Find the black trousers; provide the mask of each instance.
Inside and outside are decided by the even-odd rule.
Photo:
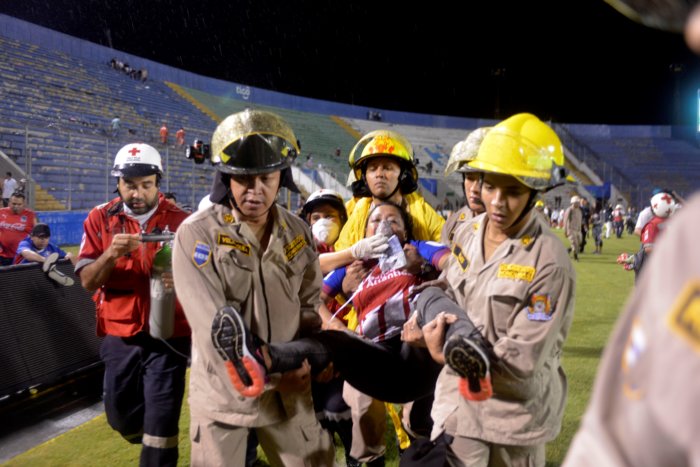
[[[174,352],[162,342],[143,332],[133,337],[123,338],[109,335],[104,338],[101,348],[101,357],[105,364],[104,387],[104,403],[108,424],[131,443],[143,443],[140,466],[176,466],[178,457],[177,440],[179,419],[185,386],[185,374],[188,360]],[[168,343],[180,353],[190,355],[190,337],[168,339]],[[175,443],[162,441],[175,437]],[[153,442],[146,442],[145,436],[149,437]]]
[[[282,372],[299,368],[304,360],[308,359],[313,373],[321,371],[331,362],[344,379],[358,390],[378,400],[395,403],[405,403],[433,393],[437,377],[442,367],[433,360],[426,349],[406,344],[397,336],[378,343],[370,341],[352,332],[328,330],[320,332],[310,337],[283,343],[268,345],[272,362],[269,372]],[[441,289],[431,287],[423,290],[413,304],[418,311],[420,325],[430,322],[441,310],[458,315],[458,321],[447,328],[446,339],[455,333],[468,336],[475,328],[463,310],[446,296]]]

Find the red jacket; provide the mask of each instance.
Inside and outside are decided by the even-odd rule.
[[[94,293],[93,299],[96,303],[97,323],[97,332],[99,336],[109,335],[128,337],[148,329],[150,305],[150,278],[153,259],[159,247],[159,243],[143,243],[138,249],[118,259],[115,267],[106,283]],[[114,234],[121,233],[140,233],[141,229],[137,221],[124,213],[123,204],[120,198],[115,198],[109,202],[92,209],[84,223],[84,233],[75,272],[79,274],[82,268],[99,258],[110,245]],[[162,231],[167,227],[171,231],[175,231],[188,214],[165,200],[162,194],[159,194],[159,203],[156,211],[146,224],[145,232]],[[190,335],[190,330],[179,301],[176,305],[174,337]]]

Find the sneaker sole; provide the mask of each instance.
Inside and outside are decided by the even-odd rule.
[[[471,340],[461,337],[457,339],[452,339],[446,344],[445,351],[445,358],[448,365],[462,377],[468,381],[470,390],[476,393],[480,392],[481,388],[480,380],[486,377],[489,371],[489,367],[488,358],[485,353],[474,344]]]
[[[242,395],[248,397],[258,397],[263,391],[264,387],[265,373],[246,344],[246,335],[247,331],[240,315],[232,307],[225,307],[217,312],[212,325],[212,340],[215,347],[225,361],[227,372],[234,388]]]

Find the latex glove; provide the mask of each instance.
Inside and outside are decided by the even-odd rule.
[[[384,251],[389,247],[388,242],[388,238],[382,235],[376,235],[361,240],[350,247],[350,252],[354,258],[359,259],[379,258]]]

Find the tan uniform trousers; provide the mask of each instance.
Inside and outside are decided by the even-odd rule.
[[[511,446],[492,443],[481,440],[459,436],[455,436],[448,449],[448,465],[455,467],[541,467],[545,465],[545,445],[527,446]],[[455,433],[457,426],[457,414],[453,413],[446,419],[446,433]]]
[[[245,465],[246,448],[249,430],[256,430],[259,442],[271,466],[276,467],[311,467],[326,466],[330,467],[334,465],[334,447],[330,436],[327,431],[322,429],[316,420],[314,414],[300,412],[292,418],[276,424],[256,428],[234,426],[203,417],[192,415],[190,426],[191,452],[191,465],[195,467],[220,467],[224,466],[237,467]]]
[[[352,424],[352,446],[350,454],[353,458],[361,462],[369,462],[385,454],[386,411],[384,403],[360,392],[346,382],[343,388],[343,398],[351,410]]]

